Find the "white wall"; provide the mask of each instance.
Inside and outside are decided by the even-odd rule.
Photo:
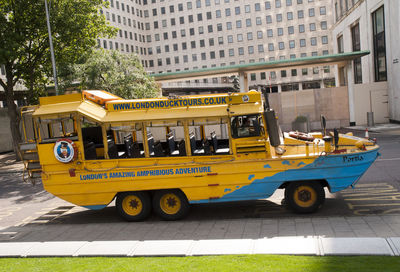
[[[387,58],[388,80],[388,88],[389,110],[389,115],[392,120],[400,121],[400,53],[400,21],[399,17],[400,11],[400,4],[398,0],[385,0],[386,36]]]

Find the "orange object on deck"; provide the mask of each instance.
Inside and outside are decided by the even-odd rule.
[[[106,102],[116,100],[121,100],[122,98],[103,90],[93,90],[87,91],[87,90],[82,92],[84,98],[94,102],[98,104],[103,106]]]

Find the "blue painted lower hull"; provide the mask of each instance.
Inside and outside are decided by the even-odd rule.
[[[245,200],[252,200],[270,197],[283,183],[294,181],[317,180],[326,180],[329,186],[329,190],[333,193],[347,188],[356,183],[376,159],[378,155],[378,149],[354,154],[341,154],[316,157],[315,161],[301,168],[287,170],[276,174],[272,176],[267,176],[263,178],[254,179],[250,184],[242,187],[217,199],[210,199],[191,201],[189,203],[206,203],[225,202]],[[253,174],[249,174],[249,179],[252,179],[256,176]],[[283,164],[288,163],[287,161],[282,161]]]

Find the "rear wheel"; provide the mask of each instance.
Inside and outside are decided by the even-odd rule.
[[[285,191],[285,195],[286,203],[293,211],[300,213],[311,213],[316,211],[323,203],[325,199],[325,192],[323,188],[320,183],[316,182],[309,182],[305,181],[303,182],[293,182],[289,184]]]
[[[165,220],[176,220],[180,219],[184,217],[188,214],[189,208],[189,204],[187,199],[185,195],[181,191],[177,190],[161,190],[163,191],[158,191],[154,194],[153,199],[153,204],[154,210],[159,216]]]
[[[141,221],[148,217],[151,211],[151,202],[149,194],[146,192],[142,192],[130,192],[118,193],[116,201],[116,207],[118,212],[121,217],[127,221]]]

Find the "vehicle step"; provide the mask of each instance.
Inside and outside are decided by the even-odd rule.
[[[22,159],[28,161],[37,161],[39,160],[38,153],[36,152],[27,152],[22,154]]]
[[[41,166],[39,162],[29,162],[28,165],[27,169],[30,170],[42,169],[41,168]]]
[[[41,178],[41,173],[43,172],[39,171],[33,171],[35,172],[31,172],[30,178]]]
[[[36,143],[21,143],[19,146],[21,151],[23,151],[36,150],[37,148],[37,147]]]

